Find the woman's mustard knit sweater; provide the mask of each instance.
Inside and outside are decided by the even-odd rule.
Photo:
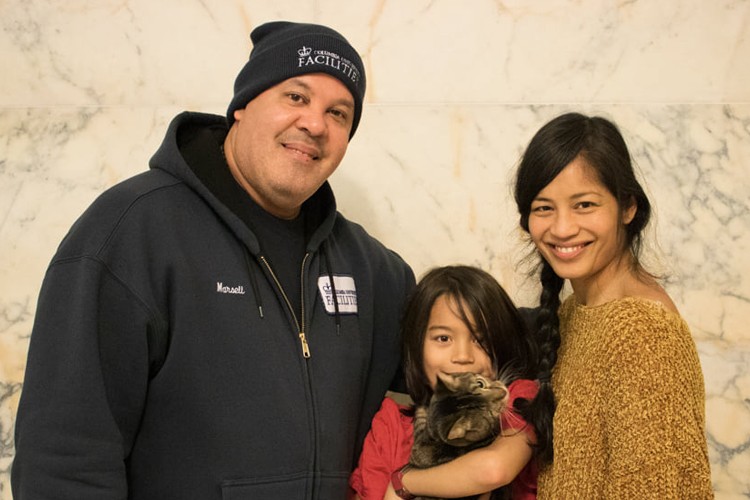
[[[552,380],[558,404],[554,420],[554,462],[539,473],[539,499],[660,499],[690,500],[713,498],[705,434],[705,399],[703,378],[695,344],[683,319],[656,302],[635,298],[626,298],[595,307],[580,306],[572,296],[560,307],[561,344]]]

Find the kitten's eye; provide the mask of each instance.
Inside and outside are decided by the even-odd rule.
[[[482,389],[486,388],[487,386],[486,382],[483,379],[477,378],[476,382],[478,387]]]

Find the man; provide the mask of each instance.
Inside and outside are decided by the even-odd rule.
[[[403,300],[414,284],[413,272],[401,259],[337,212],[328,179],[339,164],[360,120],[366,77],[360,56],[338,32],[319,25],[276,22],[262,25],[250,34],[255,46],[238,77],[226,117],[185,112],[174,119],[148,170],[103,194],[72,227],[50,265],[40,295],[16,429],[16,456],[11,475],[15,499],[219,499],[224,498],[343,499],[364,435],[399,366],[398,319]]]

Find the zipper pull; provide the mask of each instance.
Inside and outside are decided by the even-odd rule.
[[[308,358],[311,356],[307,340],[304,332],[300,332],[299,337],[301,344],[304,358]]]

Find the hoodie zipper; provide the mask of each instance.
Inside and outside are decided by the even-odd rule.
[[[269,263],[265,257],[261,255],[259,258],[263,263],[267,269],[281,294],[291,314],[298,332],[298,336],[301,345],[303,358],[308,359],[311,355],[305,332],[305,265],[311,253],[306,253],[303,258],[301,268],[300,280],[301,286],[300,294],[301,302],[300,308],[301,316],[301,322],[298,318],[290,301],[281,284]],[[312,387],[312,383],[308,374],[307,381],[307,389],[309,393],[311,404],[310,408],[311,422],[311,446],[314,451],[311,468],[315,471],[318,460],[317,442],[318,438],[316,428],[317,414],[315,407]],[[312,485],[311,486],[313,492],[320,486]]]
[[[289,299],[282,286],[266,258],[260,255],[260,259],[264,264],[269,272],[281,294],[291,314],[298,332],[298,337],[300,341],[302,352],[304,358],[310,358],[311,355],[305,331],[305,287],[304,272],[306,262],[310,254],[306,253],[302,261],[300,278],[301,286],[300,290],[301,306],[301,321],[299,320]]]

